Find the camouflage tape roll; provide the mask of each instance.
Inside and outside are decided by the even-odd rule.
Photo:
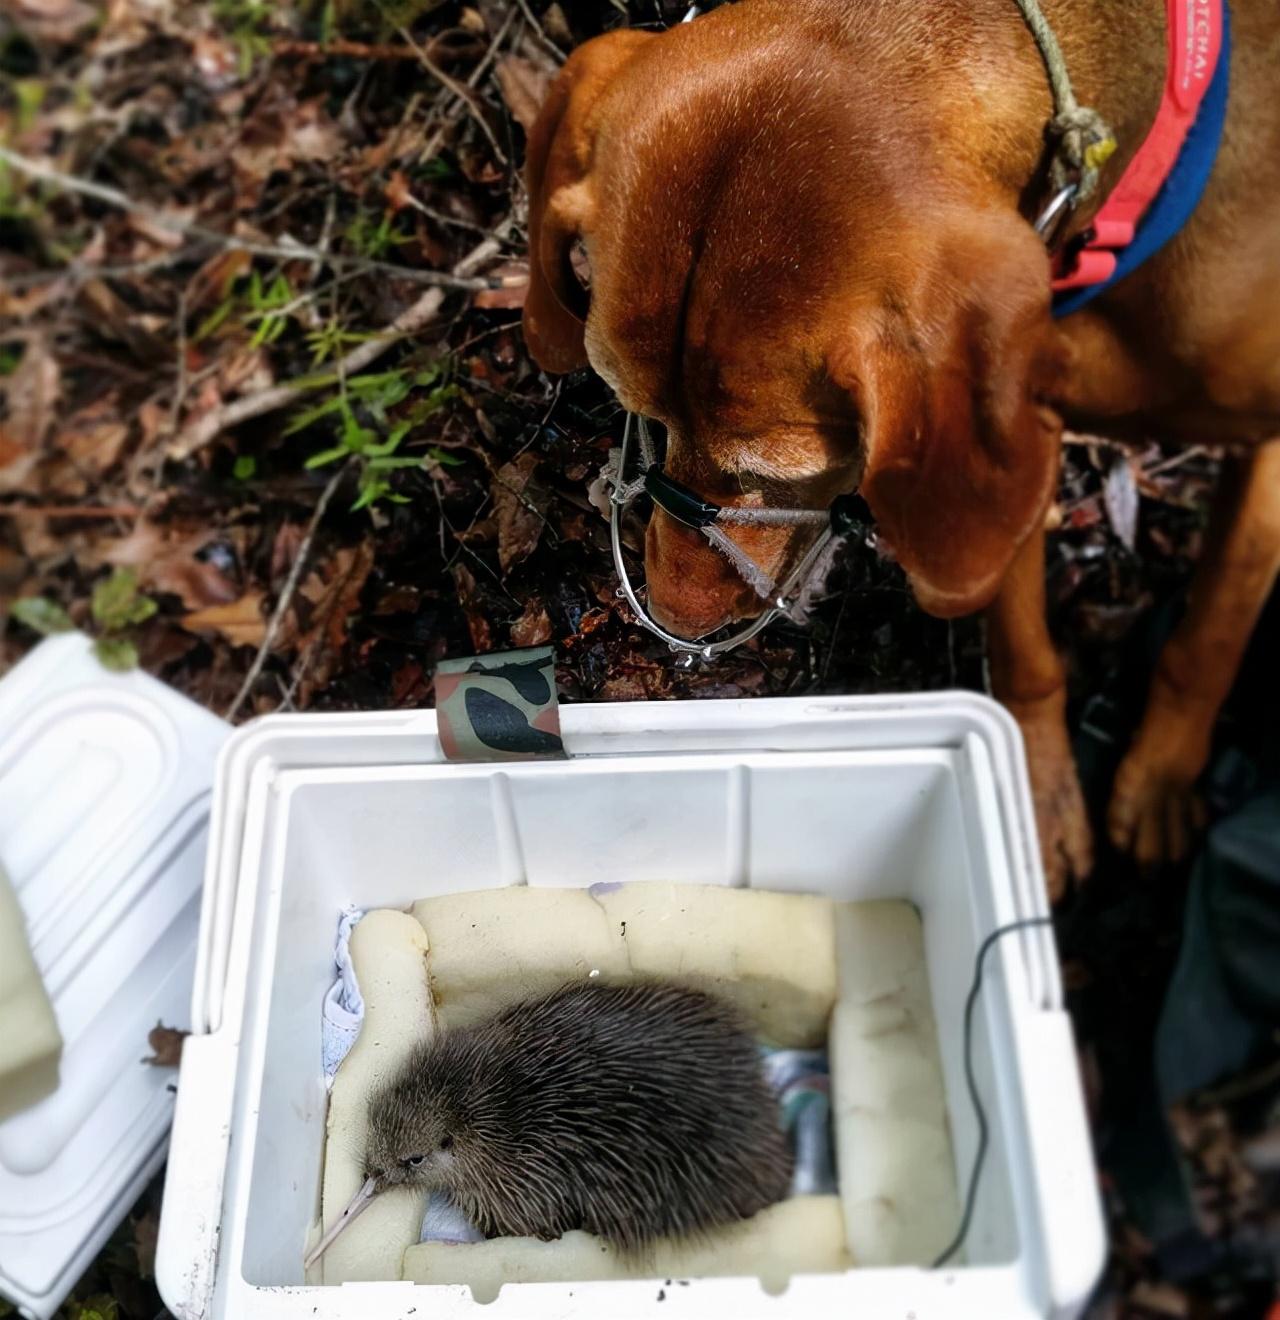
[[[434,678],[439,737],[446,758],[452,761],[515,760],[564,757],[555,684],[554,649],[549,646],[441,662]]]

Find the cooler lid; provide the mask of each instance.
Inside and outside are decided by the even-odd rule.
[[[111,673],[98,664],[87,637],[69,634],[44,641],[0,681],[0,853],[26,917],[28,936],[64,1038],[58,1088],[44,1100],[0,1124],[0,1291],[27,1315],[48,1320],[164,1159],[177,1071],[145,1064],[148,1032],[158,1023],[188,1028],[214,762],[230,726],[143,672]]]

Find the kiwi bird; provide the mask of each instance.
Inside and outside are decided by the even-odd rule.
[[[482,1024],[442,1033],[422,1043],[393,1078],[371,1097],[363,1185],[308,1258],[308,1265],[378,1194],[395,1187],[443,1191],[484,1235],[556,1238],[570,1229],[584,1229],[631,1253],[659,1237],[692,1235],[751,1216],[788,1194],[793,1164],[776,1097],[765,1079],[758,1047],[732,1008],[712,995],[666,983],[607,985],[589,981],[516,1003]]]

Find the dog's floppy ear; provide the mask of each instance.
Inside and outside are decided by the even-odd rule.
[[[609,82],[653,34],[622,29],[589,41],[575,51],[555,79],[529,136],[526,163],[530,280],[522,317],[526,338],[532,357],[547,371],[566,372],[586,364],[584,341],[587,296],[570,269],[571,243],[580,236],[590,200],[583,188],[590,168],[593,138],[589,114]]]
[[[987,218],[940,245],[935,267],[871,319],[831,358],[831,376],[855,396],[863,430],[865,463],[860,489],[886,542],[907,573],[919,604],[933,614],[950,617],[984,607],[993,597],[1018,547],[1043,520],[1059,471],[1061,421],[1043,401],[1059,369],[1057,342],[1049,315],[1049,271],[1045,251],[1029,225],[1011,216],[993,221]]]

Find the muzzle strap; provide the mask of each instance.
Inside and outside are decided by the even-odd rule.
[[[641,625],[667,643],[673,651],[710,659],[748,640],[780,614],[801,623],[844,538],[864,530],[869,520],[864,502],[856,495],[841,496],[826,510],[719,506],[666,474],[658,460],[646,418],[627,412],[620,449],[612,450],[601,476],[610,493],[608,510],[612,551],[619,582],[619,594],[627,600]],[[744,582],[768,605],[757,618],[731,634],[716,641],[683,639],[668,632],[649,615],[631,582],[623,555],[622,522],[624,511],[642,493],[648,494],[658,508],[683,524],[701,532],[718,552],[727,558]],[[791,528],[812,527],[818,535],[783,582],[779,583],[727,534],[724,527],[753,525]],[[642,474],[628,481],[629,454],[637,437]]]

